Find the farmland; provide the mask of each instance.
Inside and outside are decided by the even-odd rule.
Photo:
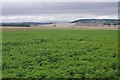
[[[118,76],[118,31],[116,30],[90,30],[70,29],[42,29],[40,30],[37,29],[33,30],[29,30],[9,31],[3,31],[2,36],[2,65],[2,74],[3,78],[54,78],[105,78],[117,78]]]

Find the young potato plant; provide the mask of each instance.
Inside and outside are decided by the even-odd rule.
[[[13,31],[3,31],[2,48],[3,53],[2,54],[2,66],[3,78],[118,78],[118,31],[116,30],[88,30],[68,29],[52,29],[40,30],[34,29],[36,30]]]

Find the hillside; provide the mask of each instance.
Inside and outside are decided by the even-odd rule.
[[[80,20],[76,20],[69,23],[95,23],[106,24],[110,23],[108,24],[118,24],[118,20],[116,19],[78,19]]]

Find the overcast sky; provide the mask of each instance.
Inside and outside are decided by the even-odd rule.
[[[0,0],[3,2],[119,2],[119,0]]]
[[[105,19],[109,18],[112,19],[116,19],[118,16],[118,3],[116,2],[2,2],[2,16],[0,16],[2,19],[2,21],[38,21],[42,22],[51,21],[73,21],[73,20],[90,18],[99,19]]]

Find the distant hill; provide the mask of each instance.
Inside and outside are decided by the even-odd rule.
[[[118,19],[78,19],[80,20],[76,20],[69,23],[92,23],[105,24],[109,24],[107,23],[111,24],[120,24],[120,23],[118,23]]]
[[[1,24],[0,22],[0,26],[14,26],[27,27],[35,26],[48,24],[54,24],[52,23],[46,23],[34,22],[2,22]]]

